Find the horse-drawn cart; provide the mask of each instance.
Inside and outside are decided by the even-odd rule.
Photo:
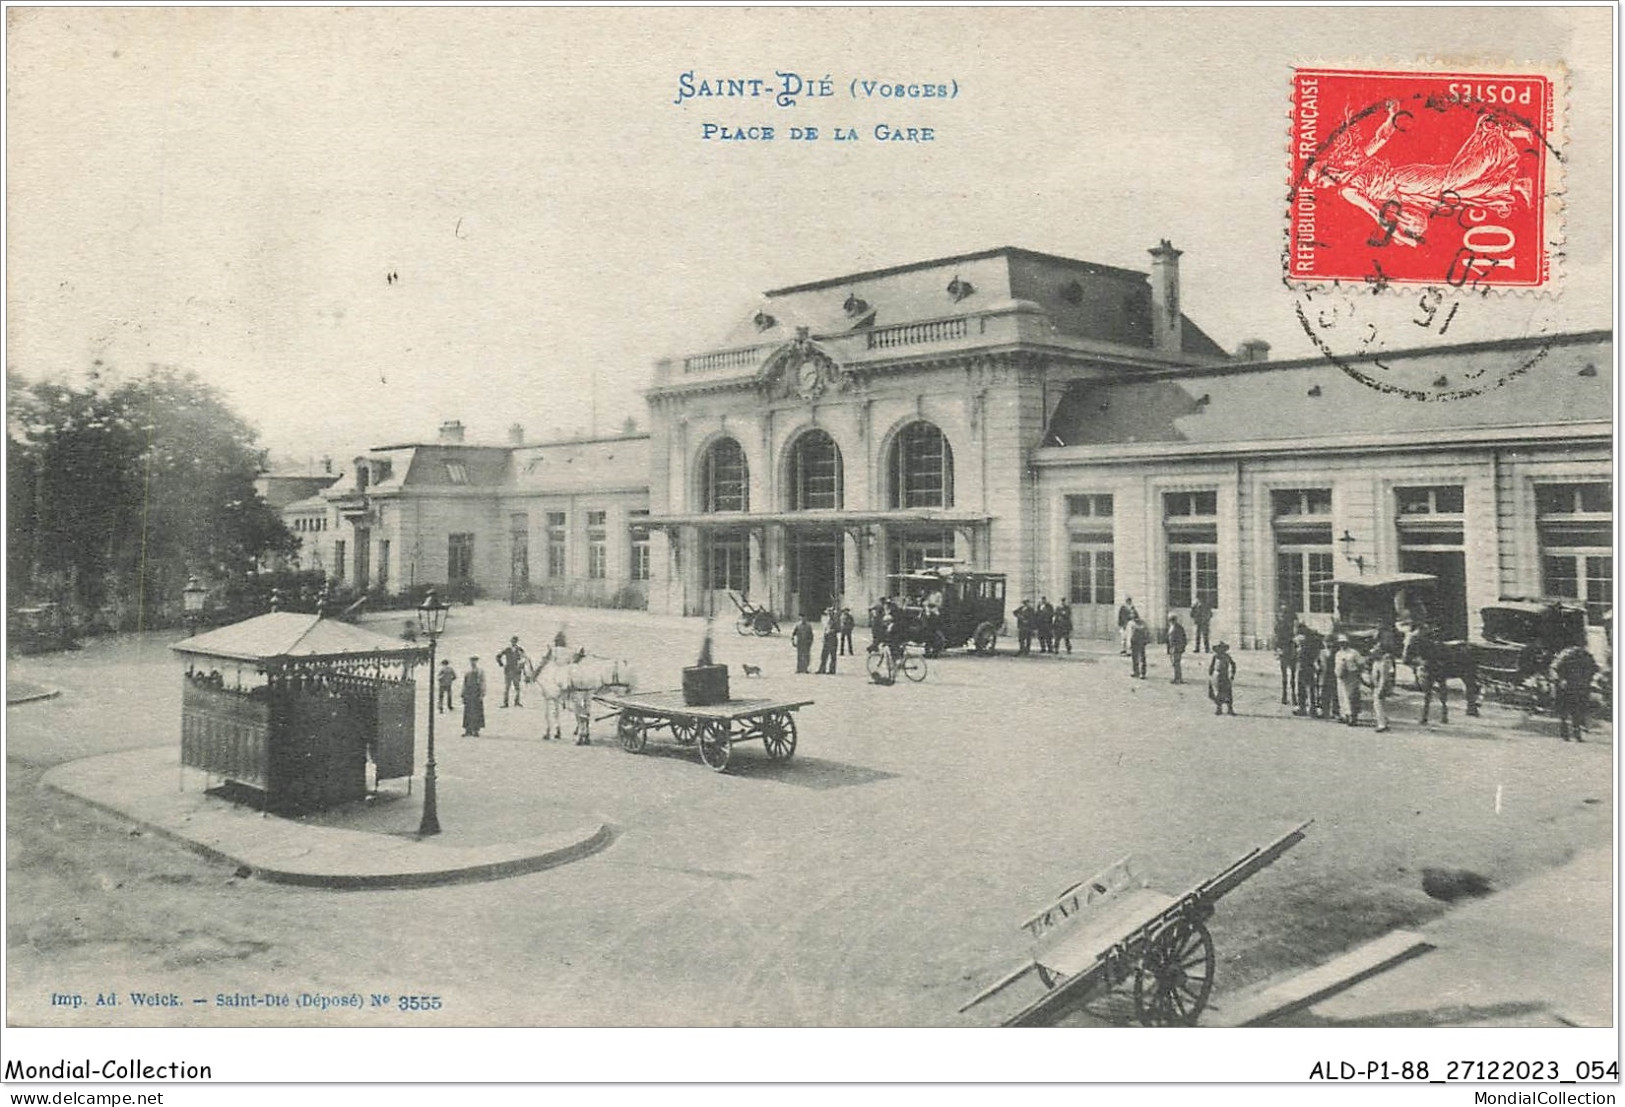
[[[1133,978],[1133,999],[1137,1019],[1150,1026],[1195,1025],[1211,993],[1216,958],[1206,923],[1219,899],[1268,866],[1305,837],[1308,821],[1254,849],[1217,875],[1177,897],[1151,889],[1133,873],[1129,857],[1066,889],[1056,900],[1021,925],[1034,939],[1031,959],[978,994],[959,1009],[962,1013],[1035,971],[1048,991],[1002,1022],[1008,1026],[1048,1025],[1083,1003]]]
[[[617,735],[624,749],[635,754],[644,750],[649,734],[666,731],[678,745],[696,745],[702,761],[716,771],[727,769],[733,744],[761,740],[770,760],[784,760],[793,756],[798,741],[794,713],[812,700],[732,699],[709,705],[688,705],[681,690],[635,694],[595,695],[595,700],[611,708],[618,715]]]

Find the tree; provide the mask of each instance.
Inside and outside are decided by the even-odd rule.
[[[75,599],[93,611],[111,600],[133,611],[138,626],[155,622],[174,607],[189,575],[222,582],[252,573],[262,555],[294,552],[298,542],[252,486],[262,459],[253,428],[232,412],[218,392],[191,373],[156,366],[139,378],[114,383],[97,366],[84,390],[49,382],[24,386],[9,377],[14,409],[8,432],[8,459],[34,483],[31,496],[20,479],[8,480],[14,548],[24,540],[33,547],[30,578],[37,587],[47,586],[55,567],[66,571]],[[21,554],[13,550],[13,571]]]

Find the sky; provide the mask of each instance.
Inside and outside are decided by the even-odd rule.
[[[1281,358],[1313,354],[1280,278],[1291,67],[1439,59],[1441,67],[1561,59],[1569,69],[1563,147],[1565,255],[1559,296],[1500,297],[1457,332],[1462,339],[1608,327],[1613,322],[1610,9],[1288,9],[1221,9],[9,9],[7,365],[28,378],[73,379],[96,360],[126,375],[160,363],[193,370],[220,389],[284,464],[432,436],[442,420],[463,421],[471,441],[500,442],[514,422],[533,440],[613,430],[638,418],[654,360],[712,347],[767,289],[1007,244],[1140,270],[1161,238],[1181,248],[1185,312],[1226,348],[1263,337]],[[781,108],[767,98],[678,98],[680,76],[829,79],[834,93]],[[951,99],[854,99],[856,81],[956,86]],[[705,141],[704,125],[777,128],[773,141]],[[930,143],[877,143],[878,124],[934,128]],[[790,126],[819,127],[819,142],[790,141]],[[831,140],[846,125],[860,132],[856,143]]]

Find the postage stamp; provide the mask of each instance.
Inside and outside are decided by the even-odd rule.
[[[1394,284],[1419,284],[1466,291],[1546,288],[1554,277],[1553,260],[1561,247],[1560,149],[1555,137],[1562,82],[1559,72],[1461,72],[1296,68],[1293,79],[1290,160],[1291,177],[1284,271],[1290,284],[1360,282],[1380,290]]]

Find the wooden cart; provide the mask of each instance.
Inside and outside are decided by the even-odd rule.
[[[666,730],[679,745],[695,745],[702,761],[718,772],[727,768],[733,744],[760,740],[771,760],[789,759],[794,754],[798,740],[794,713],[800,708],[812,704],[812,700],[732,699],[709,706],[686,705],[681,690],[634,694],[599,694],[593,698],[618,714],[617,735],[624,750],[635,753],[643,750],[650,734]]]
[[[1065,1013],[1132,978],[1135,1014],[1141,1023],[1153,1026],[1193,1026],[1207,1004],[1213,981],[1216,954],[1206,924],[1218,900],[1268,866],[1304,838],[1312,819],[1252,850],[1217,875],[1177,897],[1151,889],[1134,874],[1128,856],[1066,889],[1056,900],[1021,925],[1034,939],[1031,959],[961,1006],[962,1013],[1033,972],[1049,990],[1003,1022],[1007,1026],[1050,1025]]]

